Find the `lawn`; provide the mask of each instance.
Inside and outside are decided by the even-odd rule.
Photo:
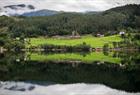
[[[44,61],[42,62],[46,61],[44,62],[51,61],[61,61],[72,60],[81,61],[87,63],[91,63],[97,61],[105,62],[118,63],[118,65],[121,61],[121,59],[119,58],[114,58],[112,57],[113,53],[109,53],[109,55],[107,56],[105,55],[101,52],[93,52],[91,53],[86,55],[82,55],[77,53],[72,53],[58,54],[48,54],[44,55],[46,54],[32,53],[30,54],[29,52],[28,55],[30,55],[30,60],[35,61]]]
[[[85,35],[87,36],[82,36],[81,39],[66,39],[50,38],[41,37],[35,38],[30,38],[30,43],[31,44],[25,45],[29,47],[32,46],[37,46],[45,44],[60,45],[73,46],[81,44],[84,42],[88,45],[92,46],[90,47],[95,47],[95,48],[99,47],[103,47],[104,45],[104,44],[108,43],[110,47],[114,46],[112,44],[112,42],[120,42],[122,40],[119,35],[116,35],[104,37],[94,37],[91,35]]]

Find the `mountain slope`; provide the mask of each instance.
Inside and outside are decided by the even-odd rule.
[[[132,32],[139,32],[140,28],[140,15],[139,15],[140,5],[129,5],[125,6],[114,8],[104,12],[94,14],[94,12],[92,13],[84,13],[86,14],[80,13],[73,13],[71,12],[67,13],[63,12],[53,16],[46,16],[40,17],[42,16],[36,17],[0,17],[0,25],[3,25],[3,27],[8,27],[10,34],[11,32],[13,37],[18,37],[24,34],[24,36],[29,37],[39,36],[43,36],[48,35],[46,36],[65,35],[71,35],[73,31],[77,31],[80,35],[85,34],[92,34],[96,36],[96,34],[100,34],[109,35],[118,34],[119,32],[124,30]]]
[[[24,16],[49,16],[54,15],[59,13],[61,12],[50,10],[37,10],[39,11],[28,12],[21,15]]]
[[[123,6],[110,9],[104,12],[107,13],[112,12],[116,12],[125,14],[134,15],[139,15],[140,17],[140,4],[136,5],[137,4],[129,4],[131,5],[127,5]]]

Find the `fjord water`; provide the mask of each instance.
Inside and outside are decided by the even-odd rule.
[[[140,95],[140,65],[139,60],[140,62],[140,56],[139,52],[135,52],[129,51],[131,52],[102,52],[80,53],[52,53],[36,52],[8,53],[8,52],[0,54],[0,95]]]

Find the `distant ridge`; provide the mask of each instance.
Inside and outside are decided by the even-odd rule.
[[[28,12],[21,15],[23,16],[49,16],[54,15],[60,13],[62,13],[58,11],[43,9],[45,10],[41,10],[30,12]]]

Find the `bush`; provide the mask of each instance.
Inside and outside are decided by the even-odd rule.
[[[103,49],[104,51],[108,51],[109,49],[109,44],[104,44]]]
[[[90,51],[90,47],[91,48],[88,44],[87,46],[86,43],[84,43],[79,45],[73,46],[63,46],[51,45],[45,44],[47,45],[43,45],[40,47],[46,51],[52,51],[56,50],[57,52],[57,50],[70,52],[77,51]]]

